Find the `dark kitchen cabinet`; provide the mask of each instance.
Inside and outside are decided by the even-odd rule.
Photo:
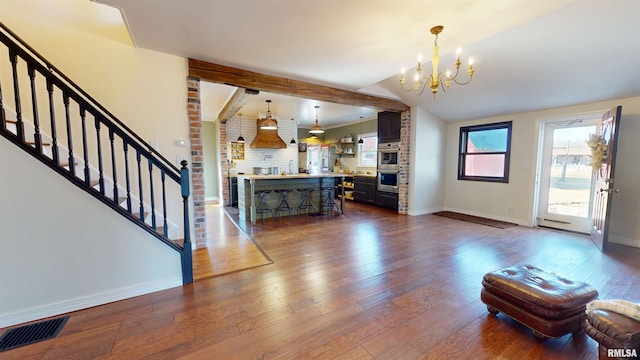
[[[377,177],[365,176],[354,176],[354,200],[360,202],[367,203],[375,205],[377,197]]]
[[[366,202],[366,177],[360,176],[354,176],[353,180],[354,188],[354,200],[358,202]]]
[[[236,177],[230,177],[232,176],[228,177],[229,189],[229,206],[233,207],[237,207],[238,205],[238,178]]]
[[[377,198],[376,203],[378,206],[397,210],[398,208],[398,194],[396,193],[386,192],[381,191],[377,192]]]
[[[367,203],[376,204],[377,190],[377,177],[367,177],[366,180],[366,201]]]
[[[378,113],[378,143],[400,142],[401,138],[401,113],[395,112],[384,111]]]

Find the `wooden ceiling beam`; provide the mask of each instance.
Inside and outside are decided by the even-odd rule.
[[[250,99],[253,95],[257,95],[260,91],[239,87],[227,102],[223,108],[218,115],[218,121],[224,124],[230,119],[237,114],[240,110]]]
[[[369,95],[301,81],[283,78],[216,64],[189,58],[189,76],[198,78],[202,80],[261,91],[311,99],[353,106],[373,108],[380,110],[400,112],[410,110],[409,106],[399,101]]]

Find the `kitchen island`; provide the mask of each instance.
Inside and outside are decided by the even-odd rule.
[[[252,224],[256,224],[256,208],[259,204],[260,198],[259,191],[272,191],[264,195],[269,208],[273,211],[273,216],[278,216],[276,209],[280,203],[282,197],[280,193],[274,192],[277,190],[290,190],[287,195],[289,204],[297,214],[296,208],[303,198],[303,194],[297,189],[314,189],[314,191],[309,193],[309,199],[318,211],[322,211],[322,203],[326,196],[330,187],[335,194],[337,184],[342,183],[346,174],[338,173],[303,174],[273,175],[238,175],[238,207],[240,219],[242,221],[250,220]],[[340,212],[344,213],[344,187],[339,187],[342,196],[340,198]],[[265,217],[270,217],[270,213],[264,213]],[[287,216],[290,214],[283,214],[281,215]]]

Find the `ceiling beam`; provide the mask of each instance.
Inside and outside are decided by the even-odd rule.
[[[400,112],[410,110],[409,106],[399,101],[364,94],[311,83],[273,76],[207,62],[189,58],[189,76],[198,78],[207,81],[273,93],[353,106],[373,108],[380,110]]]
[[[240,109],[248,102],[253,95],[257,95],[259,91],[240,87],[236,89],[234,93],[225,105],[218,115],[217,120],[224,124],[230,119],[237,114]]]

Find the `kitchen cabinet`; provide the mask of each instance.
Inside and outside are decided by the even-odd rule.
[[[387,192],[379,191],[377,194],[376,203],[378,206],[397,210],[398,208],[398,194],[396,193]]]
[[[229,176],[231,177],[228,177],[229,189],[229,206],[233,207],[237,207],[238,205],[238,181],[237,177],[233,176]]]
[[[401,113],[395,112],[384,111],[378,113],[378,143],[399,142],[401,141]]]
[[[366,202],[372,204],[376,204],[377,190],[377,177],[366,177]]]
[[[370,176],[354,176],[353,184],[354,186],[354,200],[360,202],[367,203],[375,205],[376,204],[377,182],[377,178]]]
[[[366,183],[366,177],[362,176],[354,176],[353,180],[354,188],[354,200],[358,202],[366,202],[366,190],[367,192]]]

